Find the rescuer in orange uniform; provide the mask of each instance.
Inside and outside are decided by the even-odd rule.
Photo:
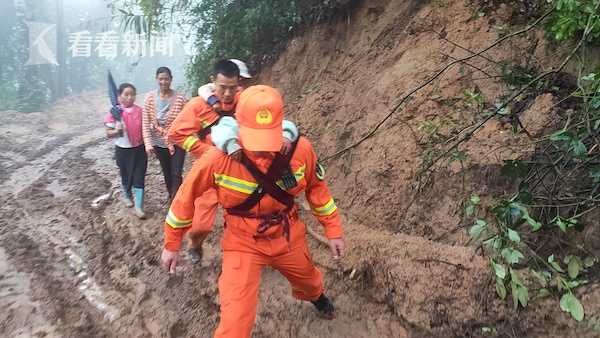
[[[222,240],[223,258],[222,274],[219,279],[219,294],[221,306],[221,319],[214,337],[250,337],[255,320],[261,269],[267,265],[279,270],[290,282],[293,296],[301,300],[311,301],[324,318],[333,318],[334,307],[325,295],[322,276],[311,260],[305,240],[306,226],[299,220],[294,198],[304,191],[314,214],[323,226],[334,258],[339,258],[345,250],[339,212],[324,180],[324,172],[309,141],[301,136],[292,146],[292,150],[285,155],[281,152],[283,140],[282,134],[283,100],[276,90],[267,86],[253,86],[242,92],[236,110],[235,116],[240,126],[239,140],[243,150],[241,161],[236,161],[215,148],[211,148],[196,162],[184,181],[171,206],[165,225],[165,243],[161,258],[162,266],[174,274],[184,233],[190,227],[194,213],[194,201],[207,190],[215,188],[219,202],[224,207],[225,229]]]
[[[210,137],[210,128],[216,124],[222,116],[233,116],[233,112],[239,95],[238,89],[239,75],[239,70],[235,64],[228,60],[221,60],[215,64],[213,73],[215,93],[220,100],[222,111],[216,111],[202,97],[196,97],[190,100],[174,121],[168,132],[168,139],[179,145],[186,151],[191,153],[197,158],[201,156],[212,144]]]
[[[239,94],[238,90],[239,70],[236,64],[228,60],[221,60],[216,63],[213,72],[215,93],[221,103],[222,112],[215,111],[212,106],[200,97],[194,98],[188,102],[182,111],[173,122],[168,132],[168,139],[193,155],[198,158],[212,146],[210,134],[211,128],[217,124],[222,116],[232,116]],[[212,228],[216,214],[217,195],[213,189],[209,189],[203,196],[196,201],[193,222],[193,230],[189,235],[190,243],[189,247],[191,256],[194,262],[201,259],[201,246],[206,235]]]
[[[190,101],[172,124],[168,132],[169,140],[191,153],[198,159],[213,143],[212,129],[219,129],[222,134],[217,134],[219,142],[217,146],[222,150],[238,160],[241,148],[237,142],[237,124],[233,118],[233,113],[241,88],[238,81],[241,75],[238,63],[230,60],[219,60],[214,67],[211,86],[215,93],[206,100],[200,97],[195,98]],[[202,242],[212,229],[217,209],[217,197],[215,191],[211,189],[195,201],[195,210],[191,230],[187,233],[190,240],[188,251],[193,263],[200,262],[202,254]],[[292,121],[284,121],[284,149],[288,150],[292,142],[296,140],[298,136],[297,126]],[[247,68],[241,61],[235,60],[244,66],[244,76],[249,76]],[[210,100],[218,100],[220,109],[216,111],[214,103]],[[228,121],[222,123],[223,119]]]

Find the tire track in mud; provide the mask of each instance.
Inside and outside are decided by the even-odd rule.
[[[12,252],[20,248],[11,245],[11,238],[23,233],[27,236],[17,241],[39,247],[50,268],[59,276],[53,283],[65,285],[70,288],[71,303],[88,317],[95,319],[92,327],[84,326],[85,332],[103,332],[102,336],[154,337],[163,336],[179,337],[187,332],[187,324],[176,318],[181,309],[180,303],[172,305],[170,311],[161,307],[162,300],[152,291],[155,287],[174,286],[181,282],[180,278],[169,279],[157,266],[157,232],[152,232],[152,238],[146,238],[135,230],[141,226],[140,221],[125,214],[118,215],[116,228],[108,229],[104,215],[120,214],[118,212],[90,209],[90,203],[101,191],[110,191],[113,185],[105,178],[116,174],[110,158],[110,148],[94,140],[70,150],[48,167],[36,180],[30,179],[30,184],[21,188],[17,198],[8,195],[9,203],[5,204],[0,215],[5,218],[12,211],[15,224],[2,235],[0,243]],[[44,294],[40,297],[54,304],[68,302],[49,294]],[[39,278],[36,269],[30,269],[39,288],[45,288],[45,282]],[[129,252],[139,250],[140,245],[146,247],[145,254],[130,258]],[[24,257],[18,262],[20,266],[27,266],[34,257]],[[142,274],[139,279],[133,277],[145,269],[152,273],[152,278]],[[204,297],[195,307],[206,312]],[[99,153],[89,149],[101,149],[101,164],[94,161]],[[73,332],[72,327],[60,327],[59,330],[68,334]],[[208,330],[202,329],[200,336],[205,336]],[[156,216],[163,218],[162,211]],[[61,190],[56,194],[57,184]],[[213,307],[210,312],[217,314]],[[108,168],[110,173],[102,172]],[[171,292],[178,293],[175,288]]]
[[[11,124],[10,115],[1,129],[8,132],[2,136],[14,151],[1,158],[0,165],[8,170],[0,174],[0,189],[2,204],[0,211],[0,249],[5,248],[8,256],[2,261],[28,274],[20,276],[33,287],[32,299],[38,306],[33,309],[54,324],[59,336],[74,337],[113,337],[118,336],[137,337],[158,336],[157,331],[136,325],[134,330],[121,329],[135,326],[127,322],[127,311],[122,312],[122,307],[130,310],[131,296],[104,282],[102,274],[111,272],[102,266],[113,255],[104,251],[109,245],[111,234],[105,227],[104,217],[101,212],[90,210],[89,203],[100,191],[110,191],[112,184],[92,169],[99,162],[81,155],[92,149],[104,148],[101,141],[107,144],[100,124],[104,97],[94,93],[89,100],[85,95],[58,104],[47,112],[28,115],[29,125]],[[19,320],[28,320],[32,318],[23,314],[23,318],[0,318],[0,329]],[[90,109],[85,114],[79,111],[80,107],[70,101],[87,100]],[[101,160],[112,164],[101,168],[115,172],[109,155]],[[0,331],[10,336],[16,332],[8,328]]]
[[[65,142],[62,146],[52,147],[49,148],[45,147],[46,151],[45,155],[36,158],[28,162],[26,166],[19,167],[10,174],[8,176],[7,180],[0,185],[0,193],[6,194],[10,193],[15,196],[25,189],[30,186],[46,172],[48,165],[56,162],[63,158],[67,152],[83,144],[92,144],[101,140],[104,131],[100,129],[88,133],[76,136],[72,138],[65,138],[54,141],[54,143]]]
[[[28,322],[34,314],[41,315],[46,321],[42,323],[42,328],[37,330],[40,336],[61,337],[105,337],[109,336],[108,332],[102,327],[94,324],[102,319],[88,304],[77,295],[76,284],[72,282],[71,275],[62,268],[52,255],[46,256],[51,249],[49,246],[40,245],[31,237],[21,234],[10,233],[2,235],[1,245],[10,253],[9,261],[29,275],[32,293],[32,299],[37,303],[30,314],[25,313],[15,318],[9,318],[5,324],[22,321],[24,317]],[[2,333],[12,336],[16,332],[8,330]]]
[[[35,175],[27,175],[22,171],[30,171],[24,168],[13,173],[13,182],[18,181],[24,184],[14,188],[20,193],[7,195],[8,203],[2,209],[2,219],[11,218],[11,228],[5,227],[2,244],[11,252],[19,250],[10,239],[16,237],[21,239],[16,242],[21,244],[26,243],[38,250],[46,261],[46,266],[58,277],[52,282],[66,287],[70,298],[63,302],[73,302],[89,317],[94,317],[100,322],[104,319],[109,323],[119,318],[121,312],[116,305],[121,300],[117,292],[109,292],[112,300],[107,300],[107,294],[96,282],[85,260],[89,253],[85,246],[84,233],[69,219],[67,210],[73,207],[74,202],[84,203],[81,197],[73,196],[71,191],[66,191],[59,194],[55,193],[58,188],[63,189],[62,183],[68,182],[73,174],[68,172],[69,168],[80,171],[88,164],[80,159],[82,150],[91,147],[97,147],[99,138],[94,134],[75,138],[67,143],[66,147],[44,157],[38,162],[40,169]],[[46,281],[40,277],[37,269],[32,269],[33,280],[42,288],[46,288]],[[30,263],[25,256],[20,258],[19,263],[26,266]],[[53,294],[49,294],[47,300],[54,304],[56,300]],[[82,324],[86,331],[96,329]],[[36,260],[35,256],[28,255],[28,259]],[[87,220],[81,220],[84,227]],[[73,148],[73,144],[79,145]],[[61,202],[65,202],[63,207]]]

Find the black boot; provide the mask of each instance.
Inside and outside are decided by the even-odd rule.
[[[191,263],[195,265],[200,265],[202,260],[203,254],[203,250],[201,246],[198,248],[188,248],[188,253]]]
[[[191,262],[194,264],[200,265],[203,257],[203,250],[202,246],[204,241],[209,234],[203,233],[194,233],[193,234],[191,230],[188,234],[189,238],[188,249],[188,254]]]
[[[331,301],[323,294],[321,294],[321,296],[315,301],[311,301],[311,302],[316,308],[320,317],[330,320],[334,318],[334,307]]]

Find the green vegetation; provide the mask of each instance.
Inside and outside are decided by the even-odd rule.
[[[251,69],[257,70],[263,63],[268,60],[296,29],[300,29],[308,24],[326,19],[339,10],[351,5],[356,1],[342,0],[311,0],[307,1],[289,0],[259,0],[237,1],[224,0],[206,1],[176,0],[137,0],[136,5],[142,9],[144,20],[132,14],[131,10],[120,10],[128,19],[124,21],[128,29],[132,28],[152,31],[162,29],[174,22],[178,22],[184,27],[189,27],[189,35],[192,36],[197,53],[188,66],[188,80],[194,88],[208,81],[214,61],[223,58],[237,58],[248,62]]]
[[[565,41],[582,35],[588,23],[588,19],[591,20],[590,32],[587,36],[587,41],[592,42],[597,42],[600,37],[600,17],[597,10],[597,1],[591,0],[556,0],[554,3],[554,14],[549,24],[549,30],[557,41]]]
[[[600,69],[577,79],[576,90],[565,97],[559,98],[561,103],[569,100],[576,108],[563,115],[560,129],[546,136],[533,140],[537,144],[536,151],[532,158],[512,160],[506,160],[500,174],[517,189],[508,197],[496,196],[484,204],[479,196],[473,195],[466,201],[464,214],[474,220],[468,234],[485,249],[489,256],[490,269],[494,277],[496,290],[499,297],[505,299],[510,295],[515,309],[527,306],[531,300],[555,295],[561,309],[577,321],[583,321],[586,312],[575,292],[576,288],[587,283],[586,276],[597,261],[582,245],[563,246],[573,237],[572,232],[583,231],[585,216],[600,207],[600,168],[597,163],[600,159],[600,140],[597,136],[600,128]],[[600,35],[599,1],[558,0],[552,4],[554,10],[546,26],[549,33],[557,41],[583,40],[587,43],[596,43]],[[502,79],[510,89],[520,89],[528,87],[537,76],[535,69],[503,63],[501,67]],[[522,100],[529,94],[547,91],[558,92],[562,89],[550,80],[543,80],[533,85],[518,98]],[[481,97],[470,91],[465,93],[465,105],[470,106],[483,105]],[[589,66],[584,58],[580,57],[576,61],[581,73]],[[508,116],[518,121],[518,113],[507,110],[502,113],[495,112],[499,116]],[[520,131],[517,125],[513,127],[516,132]]]
[[[0,37],[0,62],[2,66],[2,72],[0,72],[0,100],[3,110],[14,110],[33,111],[51,99],[49,91],[52,86],[53,75],[49,66],[25,66],[28,56],[28,38],[27,27],[23,19],[23,15],[11,2],[2,5],[4,11],[15,14],[7,16],[9,21],[2,24],[6,26],[6,34]],[[51,4],[47,1],[40,1],[34,4],[31,0],[24,3],[31,9],[29,16],[40,21],[48,19],[48,12],[53,13]]]

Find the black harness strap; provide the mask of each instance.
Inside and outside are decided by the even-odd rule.
[[[212,127],[218,124],[221,118],[227,116],[234,117],[234,113],[233,111],[230,111],[226,112],[220,112],[219,114],[219,118],[218,118],[213,122],[206,127],[199,131],[197,134],[200,140],[205,140],[206,138],[211,132]]]
[[[285,191],[275,183],[278,180],[273,177],[280,177],[283,172],[283,167],[277,165],[276,160],[274,160],[267,173],[268,174],[264,174],[244,155],[242,155],[242,164],[247,168],[258,183],[263,195],[266,193],[289,208],[294,205],[294,197]]]
[[[260,201],[265,194],[269,194],[278,201],[290,208],[294,206],[294,197],[279,187],[276,183],[285,171],[289,170],[289,163],[296,149],[298,141],[297,140],[292,144],[292,148],[285,156],[280,153],[277,154],[266,174],[263,174],[246,155],[242,153],[242,164],[251,174],[258,183],[258,187],[245,201],[238,205],[226,210],[237,213],[248,212]]]
[[[237,206],[226,209],[229,214],[249,218],[255,218],[263,220],[257,229],[257,233],[262,233],[272,226],[283,224],[284,235],[289,242],[289,219],[288,214],[294,206],[294,197],[275,183],[290,169],[290,162],[297,147],[298,139],[292,145],[292,149],[285,155],[278,153],[273,161],[266,174],[262,173],[246,155],[242,153],[242,164],[251,174],[258,183],[257,189],[243,202]],[[249,211],[267,194],[286,206],[285,210],[265,215],[255,215]]]

